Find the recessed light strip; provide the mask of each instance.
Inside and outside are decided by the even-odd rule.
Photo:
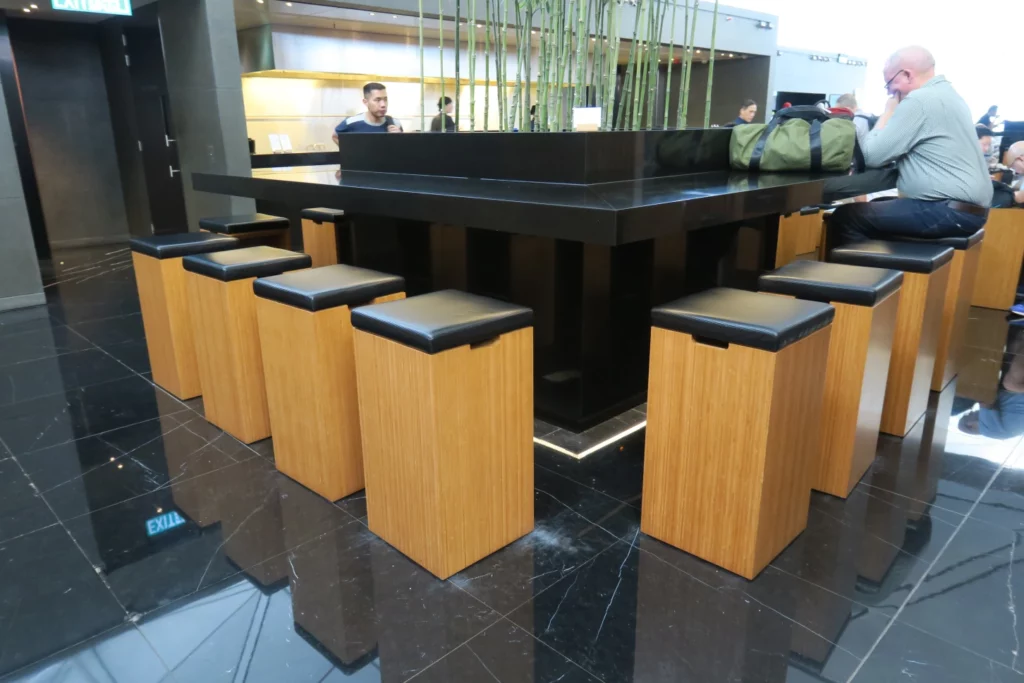
[[[614,443],[646,427],[646,420],[624,430],[593,446],[579,453],[574,453],[564,448],[552,443],[536,437],[533,438],[534,443],[571,457],[578,459],[582,459],[589,455]]]

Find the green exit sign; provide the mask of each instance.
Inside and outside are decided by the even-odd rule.
[[[51,0],[53,9],[58,10],[97,13],[115,15],[132,16],[131,0]]]

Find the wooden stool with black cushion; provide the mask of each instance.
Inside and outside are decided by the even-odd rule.
[[[942,325],[936,352],[936,359],[930,386],[932,391],[941,391],[959,372],[974,286],[985,233],[983,229],[967,237],[944,238],[932,240],[907,240],[916,243],[925,243],[953,247],[954,252],[949,271],[949,280],[945,294],[942,317]]]
[[[899,271],[808,261],[798,261],[760,277],[758,286],[762,291],[831,304],[836,309],[829,348],[823,401],[821,440],[812,472],[811,488],[845,499],[870,466],[875,457],[903,273]]]
[[[358,308],[350,313],[355,337],[356,367],[369,529],[441,579],[447,578],[533,530],[533,313],[531,309],[449,289],[408,299]]]
[[[813,206],[802,209],[797,213],[780,216],[776,248],[775,267],[779,268],[796,260],[820,260],[819,250],[823,237],[824,220],[819,207]]]
[[[344,219],[344,210],[325,208],[303,209],[301,213],[302,223],[303,251],[312,257],[314,268],[331,265],[338,264],[337,224]]]
[[[950,275],[949,265],[953,258],[954,248],[931,243],[867,241],[833,249],[829,257],[832,262],[902,271],[905,275],[899,301],[880,429],[884,433],[904,437],[927,409],[929,389],[935,364],[941,330],[944,299]]]
[[[154,382],[183,401],[201,395],[201,387],[194,343],[190,311],[187,301],[186,279],[182,261],[184,256],[234,249],[242,245],[233,237],[200,233],[179,234],[133,238],[130,243],[149,358]]]
[[[1003,310],[1008,310],[1014,303],[1024,257],[1024,210],[1013,208],[991,208],[985,227],[985,237],[978,260],[977,270],[971,302],[973,306]]]
[[[250,443],[267,438],[271,434],[264,380],[253,283],[255,279],[309,267],[310,256],[271,247],[257,246],[230,251],[184,257],[183,266],[190,274],[186,277],[206,419],[243,442]]]
[[[286,249],[290,249],[289,219],[260,213],[219,217],[200,218],[199,225],[201,230],[213,233],[233,236],[246,242],[246,246],[263,245]]]
[[[653,308],[641,530],[649,535],[751,580],[806,527],[813,465],[819,444],[821,407],[833,309],[830,305],[719,287]]]
[[[254,282],[266,389],[277,470],[332,501],[364,488],[353,340],[350,313],[355,306],[404,298],[404,278],[346,265],[332,265],[258,279]]]

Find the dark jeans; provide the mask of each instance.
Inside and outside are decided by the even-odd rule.
[[[911,199],[894,199],[894,200],[844,204],[836,208],[829,222],[829,248],[859,241],[900,237],[911,237],[920,239],[969,236],[983,227],[986,221],[985,217],[953,210],[943,202],[933,202]]]

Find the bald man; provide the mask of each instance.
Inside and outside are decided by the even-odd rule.
[[[1018,141],[1009,146],[1003,158],[1003,165],[1013,170],[1017,174],[1017,179],[1011,185],[1014,190],[1014,194],[1013,199],[1014,205],[1024,206],[1024,183],[1021,179],[1024,174],[1024,141]]]
[[[945,77],[935,74],[935,58],[924,48],[915,46],[899,50],[888,59],[883,70],[885,86],[890,98],[883,114],[861,144],[867,167],[883,167],[895,161],[899,172],[898,186],[900,198],[892,201],[847,204],[837,208],[830,222],[831,242],[837,245],[868,239],[937,238],[971,235],[984,225],[992,199],[992,187],[969,108]]]

